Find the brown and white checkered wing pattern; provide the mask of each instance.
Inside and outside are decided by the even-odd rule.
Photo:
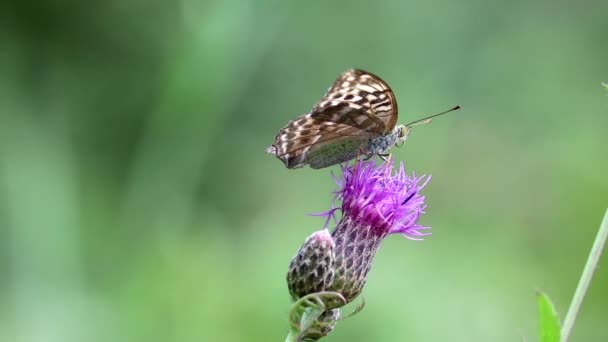
[[[356,127],[348,124],[314,119],[310,113],[301,116],[292,121],[286,126],[280,130],[276,137],[274,142],[267,150],[267,152],[273,154],[278,158],[283,161],[287,168],[296,168],[304,166],[310,162],[309,158],[311,157],[310,151],[320,148],[331,148],[331,146],[355,145],[360,146],[373,136],[370,133],[363,131]]]
[[[397,107],[394,95],[386,83],[378,77],[372,74],[361,70],[352,69],[345,72],[337,79],[324,97],[314,107],[312,111],[293,120],[278,133],[273,144],[266,150],[283,161],[288,168],[295,168],[310,164],[314,169],[328,166],[354,158],[360,148],[372,138],[390,133],[395,126],[397,119]]]
[[[398,110],[395,96],[387,83],[377,76],[368,72],[356,69],[351,69],[340,75],[325,95],[312,110],[313,117],[336,122],[342,122],[356,126],[362,130],[372,133],[383,135],[392,131],[396,124],[398,116]]]

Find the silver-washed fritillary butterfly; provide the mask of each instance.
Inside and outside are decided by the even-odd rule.
[[[445,112],[433,115],[406,125],[397,125],[398,113],[396,98],[388,84],[377,76],[363,70],[351,69],[341,74],[323,97],[313,108],[310,113],[305,114],[289,122],[276,136],[274,142],[266,151],[283,161],[287,168],[297,168],[309,165],[316,170],[351,160],[360,155],[384,157],[393,146],[401,146],[409,135],[413,126],[430,122],[432,118],[460,108],[457,106]]]

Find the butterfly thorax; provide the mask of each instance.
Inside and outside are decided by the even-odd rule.
[[[398,131],[394,130],[386,135],[375,137],[369,140],[368,146],[364,147],[366,152],[373,155],[382,154],[386,154],[392,147],[396,145],[398,136]]]

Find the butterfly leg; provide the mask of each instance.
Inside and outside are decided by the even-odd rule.
[[[383,161],[388,162],[391,158],[392,155],[390,153],[386,154],[383,154],[379,153],[378,155]]]
[[[362,147],[359,147],[359,154],[357,158],[362,154],[366,156],[367,157],[363,160],[365,161],[369,160],[372,156],[373,158],[373,153],[370,152],[366,150]]]

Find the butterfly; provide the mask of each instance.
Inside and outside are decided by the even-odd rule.
[[[274,155],[284,163],[288,169],[298,168],[308,165],[315,170],[348,161],[362,155],[369,157],[377,155],[384,159],[392,147],[403,145],[413,126],[430,122],[431,118],[461,108],[457,106],[448,111],[415,121],[407,125],[397,125],[398,111],[395,95],[386,82],[372,73],[357,69],[350,69],[341,74],[317,104],[307,113],[291,121],[278,132],[272,145],[266,149],[266,152]]]

